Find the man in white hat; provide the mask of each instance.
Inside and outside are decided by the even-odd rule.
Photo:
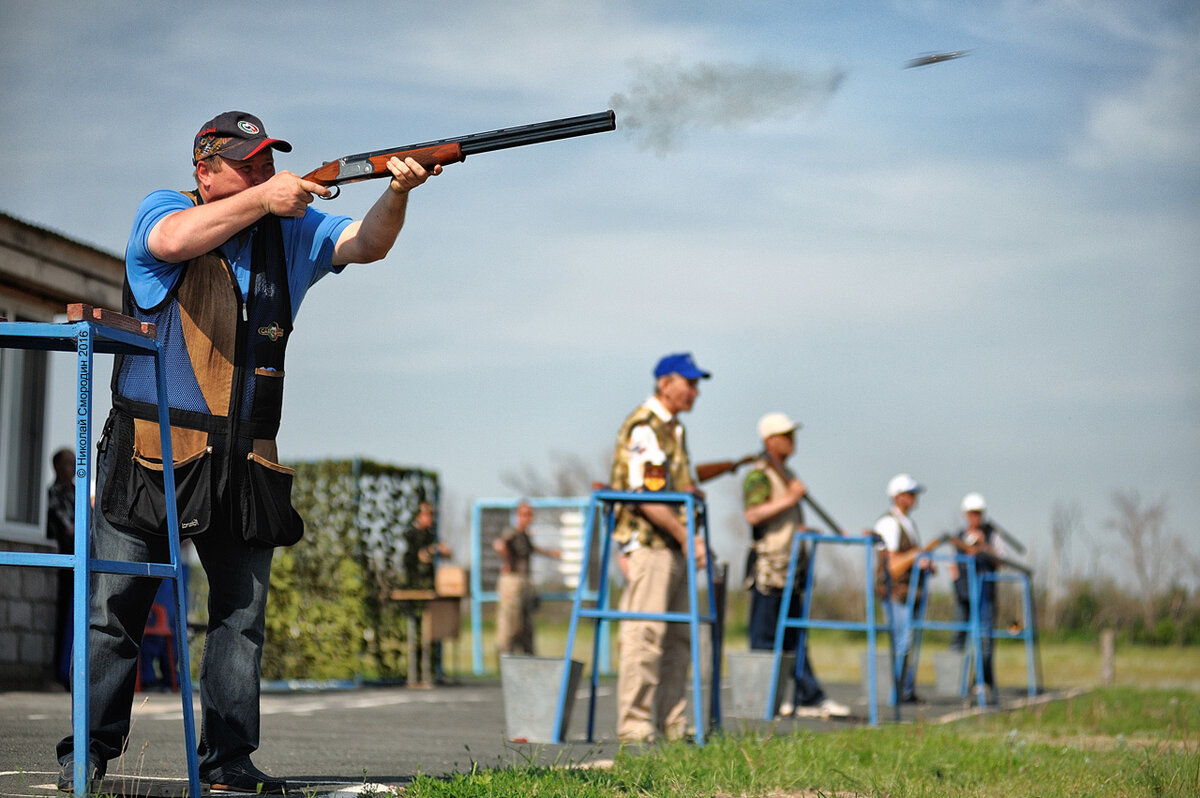
[[[744,516],[752,531],[753,566],[749,628],[750,648],[754,650],[773,650],[786,581],[794,535],[806,531],[801,505],[807,488],[785,464],[795,448],[795,432],[800,426],[781,411],[765,414],[758,422],[758,433],[764,448],[743,482]],[[779,711],[784,715],[795,713],[799,717],[847,717],[850,713],[849,708],[827,697],[813,671],[805,642],[802,671],[795,673],[794,705],[784,700]],[[800,617],[807,569],[807,551],[804,551],[796,572],[794,589],[787,611],[789,617]],[[785,630],[783,651],[799,655],[800,629],[793,627]]]
[[[906,661],[912,638],[911,619],[908,610],[908,597],[912,564],[920,550],[920,540],[915,523],[910,516],[924,487],[907,473],[901,473],[889,480],[886,490],[893,506],[874,524],[873,531],[882,541],[883,556],[879,573],[883,597],[890,609],[894,654],[902,669],[896,685],[899,701],[918,704],[919,700],[914,691],[915,671]],[[933,565],[926,560],[921,563],[921,569],[929,569]]]
[[[992,580],[983,580],[983,576],[996,571],[997,559],[1007,557],[1001,537],[992,523],[985,519],[986,501],[980,493],[972,492],[963,497],[961,508],[966,525],[955,534],[963,544],[962,553],[974,558],[975,572],[980,579],[977,596],[980,627],[983,632],[980,640],[982,652],[982,675],[990,701],[995,693],[995,686],[992,657],[994,638],[989,634],[994,625],[996,596],[996,583]],[[951,563],[948,570],[954,584],[957,602],[956,621],[966,623],[970,617],[969,575],[966,564]],[[962,651],[967,639],[966,631],[955,631],[950,644],[952,650]]]

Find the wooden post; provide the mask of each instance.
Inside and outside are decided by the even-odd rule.
[[[1101,685],[1110,686],[1115,683],[1115,632],[1111,629],[1103,629],[1100,635],[1101,662],[1100,671]]]

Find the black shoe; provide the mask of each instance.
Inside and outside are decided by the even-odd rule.
[[[202,780],[214,791],[227,791],[257,794],[285,794],[288,788],[285,780],[272,777],[264,773],[254,766],[248,757],[242,757],[208,772],[202,776]]]
[[[904,695],[902,699],[902,703],[915,704],[923,704],[927,703],[913,692],[911,692]]]
[[[87,773],[87,791],[91,793],[97,789],[106,772],[106,763],[99,760],[89,754]],[[74,765],[73,756],[69,756],[65,761],[60,763],[60,771],[57,781],[57,789],[63,792],[74,793]]]

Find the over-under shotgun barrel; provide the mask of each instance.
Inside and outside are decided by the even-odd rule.
[[[460,162],[470,155],[614,130],[616,126],[614,111],[609,111],[553,120],[541,123],[501,129],[459,137],[419,143],[403,147],[351,155],[327,163],[305,175],[305,179],[327,186],[335,186],[356,181],[390,176],[385,163],[393,156],[412,157],[426,168],[439,164]]]

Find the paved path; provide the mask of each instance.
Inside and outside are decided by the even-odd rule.
[[[417,773],[439,775],[470,770],[473,764],[489,767],[530,762],[576,764],[610,761],[619,748],[614,735],[615,702],[612,681],[602,680],[597,702],[596,742],[586,741],[586,687],[575,702],[566,745],[517,744],[508,741],[500,681],[470,680],[458,685],[424,689],[397,687],[265,693],[262,700],[262,747],[253,759],[266,772],[314,787],[314,794],[345,796],[364,784],[405,784]],[[70,698],[65,692],[0,692],[0,798],[57,795],[53,785],[58,772],[53,750],[57,740],[70,732]],[[186,786],[186,761],[183,746],[182,715],[178,694],[138,694],[131,743],[125,758],[110,763],[104,791],[143,795],[173,795]],[[835,730],[866,722],[867,708],[858,686],[825,684],[829,695],[853,707],[860,717],[850,720],[781,720],[781,729]],[[905,706],[903,716],[910,721],[922,713],[928,721],[964,710],[964,701],[944,698],[919,707]],[[765,721],[725,718],[727,731],[770,727]],[[1006,703],[1020,700],[1024,693],[1016,691],[1003,697]],[[880,720],[891,722],[891,709],[881,706]],[[727,688],[722,702],[729,705]],[[126,777],[124,787],[115,777]]]

